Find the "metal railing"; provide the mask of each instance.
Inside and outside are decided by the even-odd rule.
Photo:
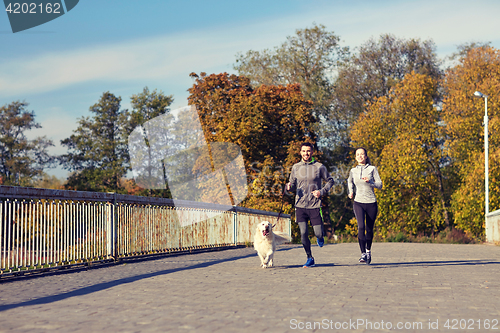
[[[247,244],[252,242],[256,224],[266,219],[276,224],[277,213],[230,206],[183,201],[166,199],[106,193],[42,189],[4,186],[0,186],[0,273],[4,274],[97,262],[115,261],[121,258],[175,252],[205,248]],[[282,214],[274,229],[291,234],[290,215]]]

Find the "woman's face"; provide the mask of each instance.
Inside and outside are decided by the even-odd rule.
[[[358,149],[356,152],[356,160],[358,163],[359,164],[366,164],[366,161],[367,157],[365,152],[364,149]]]

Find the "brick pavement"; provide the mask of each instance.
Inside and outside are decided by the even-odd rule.
[[[163,258],[65,274],[0,283],[0,332],[291,332],[295,331],[368,332],[423,332],[466,331],[479,332],[500,331],[500,311],[499,290],[500,247],[485,245],[464,245],[385,243],[375,243],[373,247],[374,260],[371,266],[356,263],[359,256],[357,244],[329,244],[322,248],[312,247],[318,267],[306,269],[301,267],[306,258],[301,245],[282,245],[275,257],[276,268],[259,269],[259,260],[252,247]],[[448,329],[444,326],[448,318],[451,329],[457,318],[456,330]],[[438,330],[429,329],[429,323]]]

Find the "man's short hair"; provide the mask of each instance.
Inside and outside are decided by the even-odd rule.
[[[309,142],[304,142],[301,144],[301,148],[305,146],[308,147],[310,147],[313,152],[314,150],[314,146]]]

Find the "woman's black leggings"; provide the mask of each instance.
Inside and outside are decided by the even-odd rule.
[[[373,237],[373,232],[375,221],[378,211],[378,206],[376,202],[372,203],[359,203],[354,201],[353,205],[353,209],[357,220],[358,228],[358,240],[360,248],[362,253],[366,253],[366,250],[371,250],[371,248]]]

